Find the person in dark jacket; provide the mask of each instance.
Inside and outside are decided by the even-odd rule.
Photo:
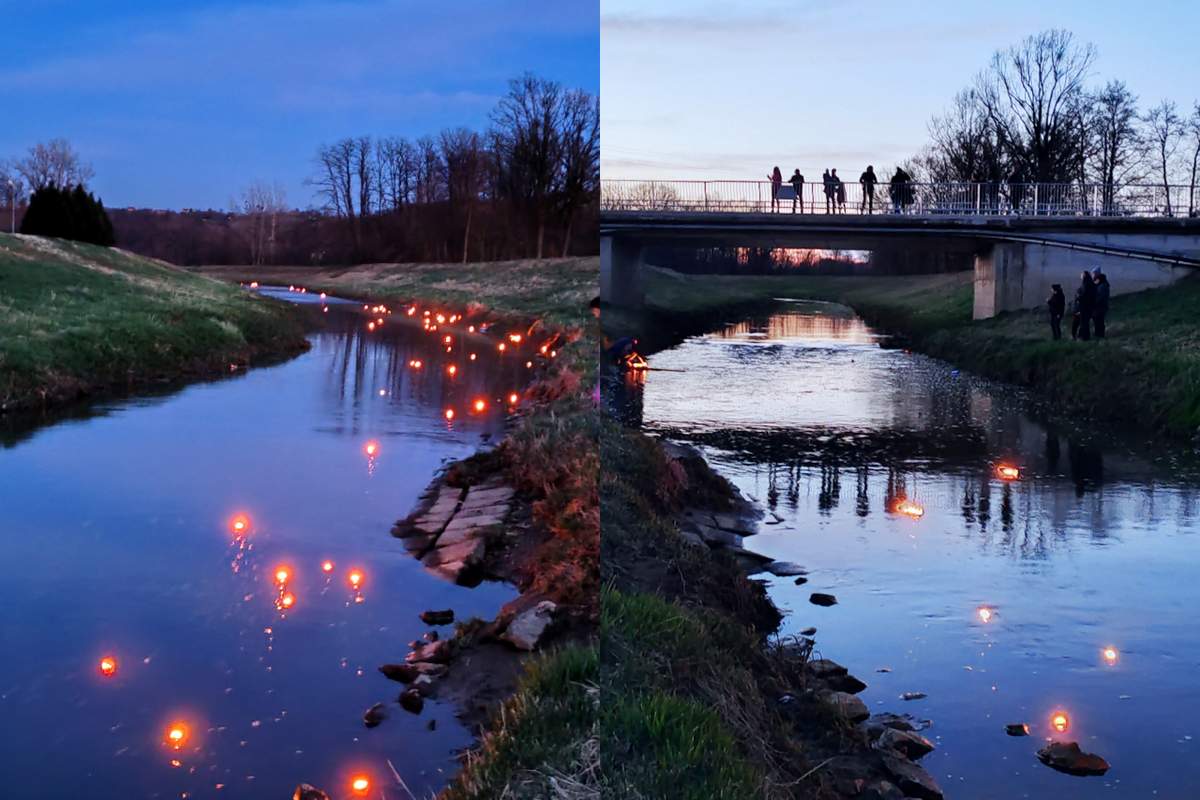
[[[844,208],[846,200],[844,183],[837,175],[835,168],[831,172],[831,179],[835,192],[837,212],[844,213]]]
[[[792,212],[795,213],[797,208],[797,202],[799,199],[800,212],[804,213],[804,207],[802,193],[805,180],[804,177],[797,168],[789,179],[789,181],[794,191]]]
[[[779,211],[779,196],[781,187],[783,182],[781,170],[776,165],[768,176],[771,186],[771,212],[775,212]]]
[[[1076,292],[1074,306],[1074,315],[1072,329],[1072,338],[1086,341],[1090,339],[1092,316],[1095,308],[1096,288],[1090,272],[1084,271],[1081,275],[1081,283]]]
[[[903,213],[912,202],[911,191],[908,186],[911,176],[899,166],[890,180],[890,191],[894,213]]]
[[[863,196],[860,202],[860,213],[865,208],[868,214],[873,213],[873,205],[875,186],[878,181],[877,177],[873,169],[873,165],[869,165],[866,169],[860,176],[859,182],[862,188]]]
[[[1096,285],[1095,306],[1093,312],[1094,331],[1096,338],[1105,338],[1106,326],[1106,318],[1109,308],[1110,286],[1106,275],[1098,267],[1092,270]]]
[[[834,184],[828,169],[823,174],[822,178],[823,186],[823,191],[826,198],[826,214],[832,213],[833,209],[834,193]]]
[[[1065,296],[1061,284],[1053,284],[1051,294],[1047,301],[1051,331],[1054,340],[1060,340],[1062,335],[1061,326],[1061,322],[1065,312]]]

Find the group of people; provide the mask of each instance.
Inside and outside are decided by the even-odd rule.
[[[1086,340],[1105,337],[1107,313],[1109,309],[1110,287],[1107,276],[1097,267],[1090,272],[1082,272],[1080,285],[1076,291],[1072,306],[1072,320],[1071,331],[1072,339]],[[1062,338],[1061,323],[1066,311],[1066,298],[1061,284],[1053,284],[1051,294],[1047,301],[1053,340]]]
[[[826,169],[822,177],[822,184],[826,205],[825,213],[845,213],[846,199],[845,184],[837,174],[837,169]],[[913,193],[910,185],[912,177],[898,166],[889,183],[893,213],[903,213],[913,203]],[[874,213],[875,188],[879,181],[872,165],[868,165],[858,180],[862,190],[859,208],[860,213]],[[792,186],[792,212],[796,214],[798,202],[800,213],[804,212],[803,190],[805,179],[797,168],[787,182]],[[771,184],[771,212],[780,211],[780,194],[784,182],[780,168],[776,165],[768,177]]]

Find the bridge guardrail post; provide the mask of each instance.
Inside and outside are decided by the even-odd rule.
[[[1037,216],[1039,212],[1039,184],[1035,183],[1033,189],[1034,187],[1033,198],[1033,212],[1034,216]]]

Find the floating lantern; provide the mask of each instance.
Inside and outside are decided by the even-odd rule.
[[[286,583],[290,577],[290,570],[285,566],[278,566],[275,572],[275,580],[281,585]]]
[[[432,313],[428,310],[425,310],[423,314],[424,317],[429,317],[431,314]]]
[[[998,477],[1004,480],[1018,480],[1020,477],[1020,469],[1015,466],[1004,464],[1000,464],[996,470]]]
[[[100,659],[98,667],[101,674],[105,677],[111,677],[115,675],[117,670],[117,662],[114,656],[105,656]]]
[[[454,419],[455,413],[453,409],[447,408],[444,412],[444,416],[446,420],[450,421]]]
[[[470,333],[474,333],[476,329],[474,325],[470,325],[469,327],[468,325],[468,332]]]
[[[1115,647],[1108,646],[1103,649],[1102,654],[1105,663],[1111,666],[1116,664],[1119,659],[1119,653]]]
[[[380,389],[377,394],[381,397],[386,396],[387,393],[385,389]]]
[[[449,375],[454,376],[457,371],[456,365],[450,365],[446,368]]]
[[[540,348],[540,353],[545,354],[547,353],[549,349],[549,345],[544,344]]]
[[[167,745],[177,750],[182,748],[185,744],[189,736],[189,730],[186,724],[182,722],[176,722],[169,725],[165,733],[164,739]]]
[[[556,358],[557,354],[557,350],[551,350],[549,354],[551,358]]]
[[[289,592],[286,592],[279,597],[279,605],[281,609],[289,609],[293,607],[296,599],[293,593]]]
[[[511,342],[515,344],[519,344],[522,340],[522,335],[518,333],[512,333],[507,337]]]
[[[409,316],[413,316],[416,312],[416,308],[414,307],[410,307],[407,311],[407,315]]]
[[[469,360],[474,361],[476,360],[477,356],[475,353],[471,353],[470,355],[469,353]]]
[[[446,321],[444,315],[439,313],[435,318],[438,324],[442,324]]]
[[[319,296],[319,299],[323,301],[326,299],[327,295],[325,292],[321,292]]]
[[[984,606],[977,609],[977,614],[980,620],[985,624],[991,621],[994,616],[994,612],[991,608]]]
[[[370,788],[370,779],[364,775],[358,775],[353,778],[350,785],[351,791],[358,796],[365,796]]]
[[[384,319],[380,316],[377,320],[377,325],[382,326],[384,323]]]
[[[230,519],[230,528],[232,532],[239,535],[248,532],[250,527],[250,520],[245,514],[239,514]]]
[[[423,365],[422,361],[418,359],[419,360],[414,360],[412,363],[414,368],[417,369],[421,369]]]
[[[486,401],[481,398],[475,400],[473,404],[473,408],[477,413],[485,410],[486,406]]]
[[[326,560],[322,562],[321,567],[322,571],[326,573],[330,573],[334,568],[334,563],[330,560]]]
[[[443,340],[445,344],[450,344],[452,341],[452,336],[448,335],[446,335]]]
[[[364,446],[364,452],[369,457],[374,457],[379,453],[380,447],[379,443],[375,440],[369,440]]]
[[[259,288],[259,283],[256,281],[252,281],[250,284],[250,288],[255,289]]]
[[[532,367],[533,366],[533,362],[531,361],[527,361],[525,365],[527,369]]]
[[[508,398],[510,405],[516,405],[519,401],[519,395],[516,393],[511,393]]]
[[[910,517],[915,519],[922,517],[925,513],[923,507],[916,503],[906,499],[902,499],[896,504],[895,508],[896,512]]]
[[[1055,711],[1051,717],[1051,725],[1054,730],[1059,733],[1064,733],[1070,728],[1070,721],[1066,712],[1062,711]]]
[[[498,344],[498,350],[503,353],[506,349],[506,344],[502,342]]]
[[[368,331],[374,331],[376,327],[375,321],[374,323],[373,321],[368,323],[367,327]]]
[[[348,577],[348,581],[353,588],[358,589],[360,586],[364,578],[363,573],[359,570],[356,569],[349,572]]]

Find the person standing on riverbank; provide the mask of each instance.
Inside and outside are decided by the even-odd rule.
[[[1076,292],[1074,304],[1074,314],[1072,328],[1072,338],[1086,341],[1091,338],[1091,322],[1095,307],[1096,287],[1091,274],[1085,270],[1081,275],[1081,283]]]
[[[783,180],[781,171],[779,167],[774,166],[772,173],[767,176],[771,184],[771,213],[779,212],[779,196]]]
[[[1047,301],[1049,312],[1050,324],[1053,340],[1060,340],[1062,335],[1061,326],[1061,322],[1065,312],[1065,296],[1061,284],[1053,284],[1051,294]]]
[[[860,214],[865,209],[868,214],[873,214],[873,204],[875,187],[878,181],[877,177],[873,169],[873,165],[869,165],[866,169],[860,176],[859,182],[862,188],[863,196],[860,202]]]
[[[1105,338],[1106,329],[1105,324],[1109,306],[1110,286],[1106,275],[1098,267],[1092,270],[1096,285],[1096,294],[1093,315],[1095,337],[1099,339]]]
[[[800,213],[804,213],[804,206],[802,196],[804,181],[804,177],[797,168],[789,179],[789,182],[793,189],[793,205],[792,212],[796,214],[797,204],[799,200]]]

